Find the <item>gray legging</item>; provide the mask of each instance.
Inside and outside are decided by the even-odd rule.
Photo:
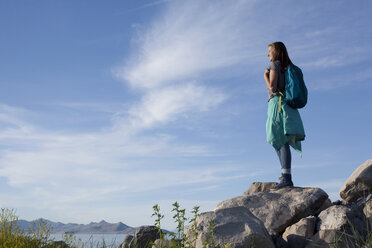
[[[277,153],[281,164],[283,174],[291,174],[291,153],[290,148],[288,143],[284,144],[279,150],[276,150]]]

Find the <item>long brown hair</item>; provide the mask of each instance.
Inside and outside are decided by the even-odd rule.
[[[283,73],[287,68],[289,65],[293,65],[293,64],[288,55],[288,53],[284,43],[280,42],[275,42],[268,45],[268,46],[273,48],[273,57],[274,61],[277,60],[279,60],[281,64],[282,69]]]

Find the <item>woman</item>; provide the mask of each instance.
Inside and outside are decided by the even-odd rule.
[[[279,158],[282,170],[279,184],[271,189],[276,190],[293,185],[291,173],[291,156],[290,145],[301,154],[301,142],[305,137],[304,129],[300,115],[297,109],[291,108],[286,102],[284,94],[285,90],[285,78],[284,73],[288,66],[292,64],[287,52],[285,45],[281,42],[276,42],[269,44],[267,57],[268,56],[272,64],[265,70],[264,76],[268,91],[269,98],[268,102],[268,117],[266,127],[267,140],[275,149]]]

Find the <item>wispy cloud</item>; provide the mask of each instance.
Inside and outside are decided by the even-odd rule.
[[[181,113],[197,111],[207,111],[212,107],[216,106],[226,99],[226,96],[221,92],[212,88],[202,86],[198,86],[192,83],[188,83],[188,84],[166,87],[159,90],[154,90],[145,95],[140,105],[132,107],[129,111],[131,118],[132,125],[136,127],[142,126],[147,127],[154,125],[156,123],[163,123],[177,117]]]
[[[122,66],[114,69],[115,75],[133,88],[142,92],[142,99],[128,110],[130,119],[124,118],[123,123],[129,122],[133,129],[149,128],[175,120],[187,113],[204,112],[211,109],[215,109],[229,98],[229,93],[211,82],[217,80],[221,78],[214,78],[208,73],[214,71],[226,71],[225,77],[229,75],[228,68],[238,65],[257,52],[253,48],[252,43],[246,43],[247,34],[242,24],[247,17],[246,13],[251,7],[250,1],[238,1],[233,4],[228,1],[213,2],[195,1],[173,1],[168,4],[163,16],[155,20],[151,26],[140,36],[130,59]]]
[[[235,178],[235,172],[231,169],[205,164],[203,167],[177,163],[181,157],[209,156],[214,154],[207,146],[200,144],[185,145],[179,142],[169,135],[143,135],[126,132],[122,129],[107,128],[93,132],[79,133],[60,133],[56,131],[40,129],[37,125],[32,125],[22,120],[22,116],[32,115],[27,110],[14,108],[6,105],[2,105],[0,113],[2,123],[10,128],[5,128],[0,131],[0,146],[4,147],[0,153],[0,176],[13,191],[21,192],[24,197],[22,201],[16,197],[8,197],[7,204],[21,208],[46,209],[60,213],[74,205],[78,208],[82,204],[105,201],[117,195],[144,194],[159,189],[187,185],[196,185],[219,181],[231,180]],[[160,118],[156,115],[149,120],[158,122],[167,121],[168,115]],[[171,113],[181,111],[184,105],[174,107]],[[207,101],[201,104],[206,111],[209,107],[210,103]],[[112,118],[112,127],[122,120]],[[170,89],[172,94],[178,89]],[[155,162],[146,162],[147,158]],[[66,213],[67,218],[72,217]],[[192,98],[191,100],[203,100]],[[186,91],[185,97],[189,96]],[[190,90],[194,89],[192,84]]]
[[[163,18],[156,21],[139,40],[138,49],[124,67],[116,71],[117,75],[134,87],[145,88],[152,88],[185,80],[193,80],[202,73],[215,69],[222,68],[239,63],[248,56],[246,48],[249,47],[244,39],[245,36],[242,29],[241,21],[246,19],[246,12],[249,7],[246,1],[239,1],[232,4],[228,1],[209,3],[201,1],[175,1],[170,3]]]
[[[25,120],[28,115],[29,117],[29,113],[27,110],[3,104],[0,104],[0,125],[11,125],[7,127],[21,127],[26,128],[26,124],[27,122]],[[28,129],[29,128],[31,126],[27,125]]]

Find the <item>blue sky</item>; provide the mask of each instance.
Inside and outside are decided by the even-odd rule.
[[[189,211],[196,205],[200,205],[202,211],[212,210],[218,202],[242,194],[253,181],[277,181],[280,174],[280,165],[273,148],[267,143],[265,131],[267,95],[263,74],[268,65],[267,44],[280,40],[286,44],[292,61],[302,68],[309,91],[309,104],[301,111],[306,133],[302,158],[292,151],[294,183],[299,186],[322,187],[334,201],[339,199],[338,190],[355,168],[371,157],[372,87],[372,22],[370,16],[372,5],[370,1],[212,1],[144,1],[65,1],[0,1],[0,207],[15,208],[20,218],[30,220],[43,217],[54,221],[84,223],[95,221],[123,222],[132,226],[151,224],[152,205],[158,203],[165,216],[164,227],[171,229],[175,226],[171,221],[171,204],[176,201]]]

